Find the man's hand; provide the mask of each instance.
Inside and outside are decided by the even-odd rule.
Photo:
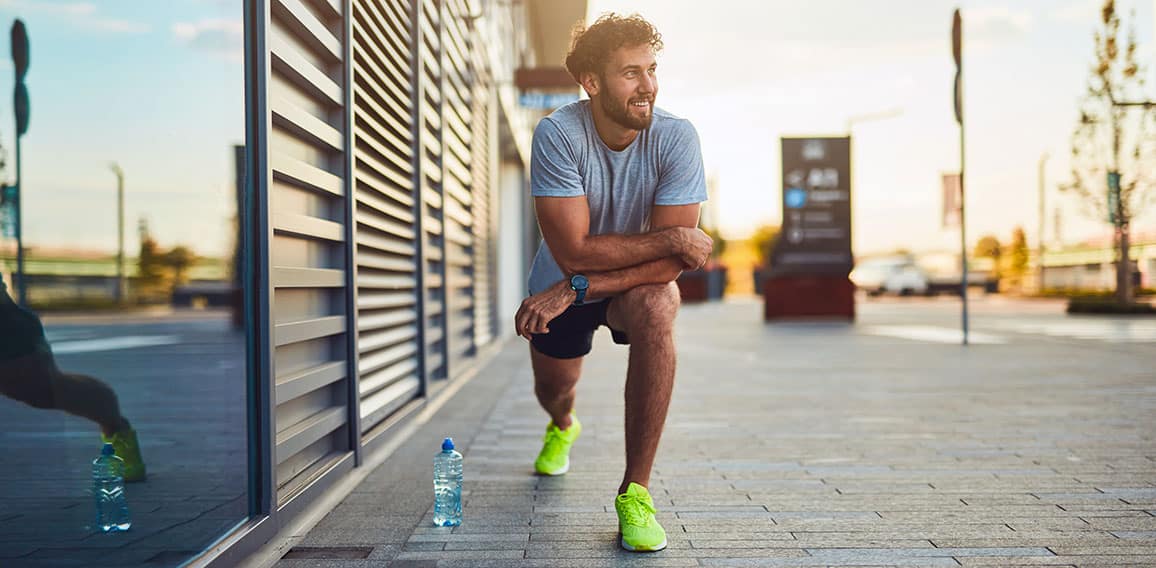
[[[713,239],[699,228],[673,227],[676,250],[680,251],[679,255],[687,269],[694,270],[703,266],[708,260],[713,249]]]
[[[532,334],[542,334],[549,333],[548,323],[566,310],[576,300],[576,293],[571,289],[567,280],[562,280],[545,290],[527,298],[523,301],[515,316],[516,334],[530,340]]]

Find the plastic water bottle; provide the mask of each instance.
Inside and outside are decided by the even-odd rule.
[[[112,444],[106,442],[102,448],[101,455],[93,461],[93,487],[96,509],[96,525],[102,532],[115,532],[129,530],[131,522],[124,491],[124,461],[116,455]]]
[[[461,524],[462,509],[461,500],[463,474],[462,455],[454,450],[453,439],[448,437],[443,440],[442,450],[434,459],[434,479],[435,497],[434,524],[438,526],[457,526]]]

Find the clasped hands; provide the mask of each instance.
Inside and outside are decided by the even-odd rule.
[[[568,279],[563,279],[546,289],[525,299],[515,314],[515,330],[518,335],[530,340],[532,335],[549,333],[548,323],[564,312],[576,300],[576,293],[570,288]],[[699,228],[679,227],[663,228],[663,234],[668,238],[675,255],[681,259],[685,269],[694,270],[704,266],[713,249],[713,239]]]

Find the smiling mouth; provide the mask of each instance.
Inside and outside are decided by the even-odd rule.
[[[651,106],[652,102],[650,101],[637,101],[630,103],[630,106],[637,108],[647,108]]]

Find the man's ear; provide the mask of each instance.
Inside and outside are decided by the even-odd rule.
[[[586,92],[588,96],[592,98],[600,92],[600,81],[596,73],[590,72],[583,72],[581,76],[580,84]]]

